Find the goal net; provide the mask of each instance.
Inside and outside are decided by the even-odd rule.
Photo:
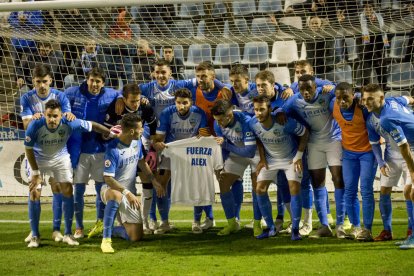
[[[115,1],[80,0],[46,1],[14,1],[2,0],[0,4],[0,53],[1,57],[0,80],[0,196],[23,196],[27,194],[27,185],[22,164],[24,131],[20,115],[19,99],[21,95],[32,89],[31,70],[36,63],[48,63],[52,69],[55,87],[63,91],[69,87],[78,85],[85,80],[85,74],[95,66],[103,67],[107,75],[107,85],[118,89],[129,82],[148,82],[152,80],[151,73],[153,61],[161,57],[171,58],[170,48],[174,54],[172,61],[174,78],[182,79],[193,78],[195,66],[202,61],[211,61],[216,69],[216,78],[225,83],[229,83],[229,71],[234,64],[243,64],[248,68],[251,81],[259,70],[267,69],[273,71],[277,83],[288,86],[295,81],[295,64],[300,60],[308,60],[316,76],[338,82],[347,81],[357,88],[370,82],[379,83],[387,91],[387,95],[409,95],[414,82],[413,53],[414,3],[410,1],[386,0],[371,1],[349,0],[245,0],[223,1],[178,1],[174,0],[134,1],[119,0]],[[249,177],[245,177],[245,189],[250,190]]]

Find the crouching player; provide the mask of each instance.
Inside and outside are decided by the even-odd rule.
[[[141,118],[135,114],[131,113],[124,115],[121,121],[121,134],[115,139],[108,144],[105,154],[104,173],[104,179],[106,184],[101,191],[101,196],[105,205],[104,216],[104,224],[103,239],[101,245],[102,253],[113,253],[112,243],[111,238],[112,234],[131,241],[139,241],[143,235],[143,222],[140,209],[140,201],[136,195],[136,187],[135,189],[137,165],[148,178],[150,179],[160,197],[164,194],[164,190],[155,178],[146,162],[143,158],[141,139],[143,128]],[[113,228],[113,224],[118,210],[122,225],[117,227]]]
[[[276,236],[277,232],[273,221],[271,203],[267,191],[270,184],[276,179],[277,174],[281,169],[285,172],[288,182],[291,195],[292,227],[291,240],[302,240],[299,231],[299,226],[302,206],[300,188],[300,181],[302,169],[302,156],[307,144],[309,133],[304,126],[293,119],[288,118],[287,123],[283,126],[277,123],[275,116],[271,114],[270,100],[265,96],[261,95],[253,99],[255,115],[250,121],[250,126],[256,136],[262,143],[264,147],[265,160],[261,159],[259,164],[256,170],[258,174],[256,191],[258,204],[260,211],[266,222],[269,230],[256,237],[260,239]],[[293,135],[299,136],[299,145],[296,144]]]
[[[93,122],[76,119],[70,122],[66,118],[62,118],[62,109],[60,104],[57,100],[51,99],[45,105],[45,112],[44,117],[38,120],[31,121],[26,132],[25,142],[26,154],[30,167],[31,175],[29,175],[29,189],[30,193],[29,206],[29,214],[32,237],[28,245],[29,248],[39,247],[40,243],[39,224],[41,209],[40,204],[41,186],[42,180],[41,175],[46,174],[54,177],[57,182],[61,184],[63,199],[63,209],[65,224],[65,234],[62,241],[70,245],[80,245],[73,236],[71,230],[74,211],[74,206],[72,182],[72,168],[69,154],[67,150],[66,144],[71,134],[76,131],[91,132],[92,130],[101,133],[105,135],[109,135],[109,130],[103,126]]]

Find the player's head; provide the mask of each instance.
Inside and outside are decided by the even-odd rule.
[[[129,83],[124,86],[123,87],[122,91],[123,99],[124,102],[126,107],[132,111],[136,111],[139,109],[140,105],[141,95],[141,91],[139,87],[136,83]]]
[[[377,84],[368,84],[362,88],[362,104],[366,107],[369,112],[374,112],[379,113],[380,110],[384,103],[384,99],[385,99],[384,93],[381,87]]]
[[[42,42],[38,43],[38,49],[39,55],[45,57],[49,55],[52,52],[53,48],[51,43],[45,42]]]
[[[89,93],[95,95],[99,94],[102,88],[104,87],[105,83],[105,73],[103,69],[98,67],[94,67],[88,72],[87,77],[87,84]]]
[[[165,59],[159,59],[155,62],[154,66],[154,70],[152,74],[156,81],[158,85],[162,87],[166,86],[171,78],[172,72],[170,66],[170,62]]]
[[[173,46],[169,45],[165,45],[167,46],[163,46],[163,55],[164,59],[168,61],[169,62],[171,62],[173,60],[174,56],[174,50]]]
[[[314,98],[316,91],[316,87],[315,78],[314,76],[305,74],[306,75],[301,76],[298,81],[299,89],[300,92],[305,101],[310,102]]]
[[[186,88],[183,88],[176,91],[175,92],[175,103],[178,113],[183,116],[187,114],[189,112],[190,108],[192,105],[192,96],[191,91]]]
[[[237,93],[241,93],[245,92],[248,88],[249,83],[248,85],[249,77],[248,70],[246,66],[239,64],[237,64],[232,67],[229,74],[230,80],[235,92]]]
[[[195,70],[198,83],[199,87],[204,91],[210,91],[214,88],[214,84],[215,74],[214,66],[211,62],[207,61],[203,61],[197,66]]]
[[[218,99],[220,100],[216,100],[212,108],[211,109],[211,113],[214,118],[220,126],[224,128],[228,126],[233,120],[234,117],[233,112],[233,107],[230,101],[222,99]]]
[[[263,95],[259,95],[253,98],[254,109],[255,115],[258,121],[261,123],[265,122],[266,120],[270,118],[271,112],[270,100],[267,96]]]
[[[39,97],[44,98],[48,96],[50,91],[50,87],[53,81],[51,69],[49,65],[45,64],[36,64],[36,65],[32,71],[33,84],[37,94]]]
[[[258,72],[255,77],[256,86],[258,91],[259,95],[264,95],[268,97],[269,98],[273,98],[275,94],[274,86],[275,82],[275,78],[273,73],[272,72],[267,70],[263,70],[263,71]]]
[[[299,60],[301,61],[297,61],[295,65],[295,77],[299,79],[301,76],[306,74],[310,75],[314,75],[314,71],[312,66],[309,61],[305,60]]]
[[[317,16],[314,16],[310,18],[309,23],[309,27],[311,31],[316,32],[320,31],[320,30],[322,27],[322,20],[321,18]]]
[[[340,82],[336,87],[335,91],[336,101],[338,105],[339,105],[341,109],[348,109],[352,106],[354,97],[354,91],[351,84],[350,84],[346,82]]]
[[[137,51],[139,56],[146,56],[149,50],[150,50],[149,43],[147,40],[143,39],[139,39],[137,43]]]
[[[59,125],[61,121],[62,117],[61,105],[60,104],[56,99],[52,99],[45,103],[45,110],[44,114],[46,121],[46,122],[48,129],[56,129]]]
[[[131,140],[136,140],[140,139],[144,129],[143,128],[142,121],[141,117],[134,113],[127,113],[122,117],[121,122],[121,126],[122,132],[121,136],[128,138]]]
[[[367,18],[368,18],[372,17],[375,12],[375,7],[371,1],[364,1],[363,4],[364,13]]]
[[[87,53],[94,53],[96,50],[97,44],[96,46],[96,41],[94,39],[90,39],[84,44],[84,48]]]

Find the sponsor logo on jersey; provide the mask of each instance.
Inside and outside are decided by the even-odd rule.
[[[60,129],[58,132],[59,136],[63,137],[65,134],[65,130],[64,129]]]

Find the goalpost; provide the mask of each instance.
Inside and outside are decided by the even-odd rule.
[[[252,81],[259,70],[268,69],[274,72],[277,82],[288,87],[295,79],[295,63],[300,60],[309,60],[317,77],[339,82],[344,81],[350,82],[357,88],[369,82],[378,82],[387,90],[387,96],[400,95],[410,95],[414,81],[413,52],[414,6],[410,1],[388,0],[370,0],[371,6],[360,0],[333,1],[271,0],[196,1],[192,0],[119,0],[115,1],[89,0],[63,0],[59,1],[16,1],[0,4],[0,42],[1,46],[0,97],[0,197],[27,196],[27,185],[22,162],[24,150],[23,144],[24,134],[21,122],[19,100],[21,95],[32,89],[30,70],[36,63],[43,62],[51,64],[54,77],[54,86],[61,90],[81,83],[85,78],[85,74],[94,64],[103,67],[108,75],[108,86],[119,88],[131,81],[140,83],[150,81],[151,77],[149,70],[154,59],[163,56],[163,47],[174,47],[175,57],[184,60],[184,78],[194,78],[194,68],[200,61],[211,61],[215,66],[217,79],[229,84],[229,71],[234,64],[243,64],[249,68],[249,74]],[[252,188],[248,175],[245,179],[245,192]]]

